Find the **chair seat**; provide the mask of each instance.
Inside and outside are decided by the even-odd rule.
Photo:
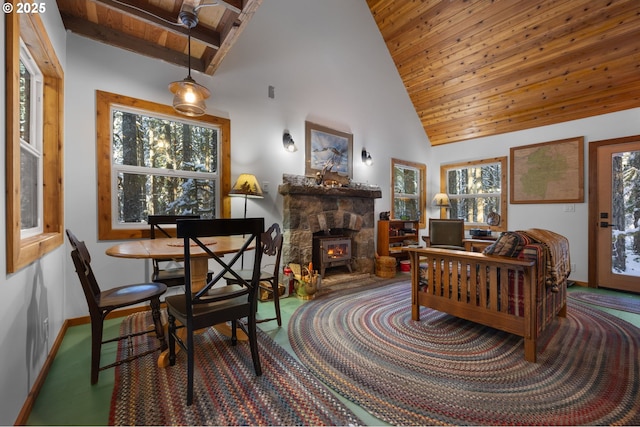
[[[110,308],[110,309],[139,303],[147,301],[152,298],[160,296],[167,291],[167,286],[161,283],[142,283],[118,287],[103,291],[97,296],[97,303],[100,308],[105,309]]]
[[[239,294],[234,298],[203,304],[193,304],[194,324],[194,329],[199,329],[204,326],[208,326],[214,323],[222,323],[240,317],[249,316],[249,306],[247,302],[247,289],[239,285],[230,285],[211,289],[207,294],[208,297],[213,297],[226,295]],[[186,309],[187,302],[184,294],[165,297],[165,302],[171,308],[171,312],[182,324],[186,323],[187,316]],[[246,313],[242,316],[242,311]]]

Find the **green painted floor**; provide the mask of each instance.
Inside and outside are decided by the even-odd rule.
[[[28,419],[27,425],[108,425],[109,409],[114,382],[114,368],[101,372],[98,384],[91,386],[89,381],[90,361],[90,325],[83,325],[69,328],[64,338],[58,353]],[[287,334],[287,326],[292,314],[304,301],[294,297],[281,299],[281,307],[283,318],[283,326],[279,329],[275,321],[260,324],[260,328],[296,357],[291,348]],[[387,425],[356,405],[337,395],[366,425]],[[622,318],[640,328],[640,315],[610,309],[602,308],[602,310]],[[106,322],[104,337],[116,336],[122,319],[114,319]],[[592,289],[576,286],[569,288],[569,292],[577,290],[640,298],[640,296],[599,289]],[[117,344],[103,345],[102,356],[103,363],[114,360]],[[273,303],[267,302],[259,305],[259,317],[273,317]]]

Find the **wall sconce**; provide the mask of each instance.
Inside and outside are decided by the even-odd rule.
[[[297,151],[297,146],[296,148],[295,143],[290,134],[286,129],[283,135],[283,145],[286,151],[293,152]]]
[[[361,155],[362,157],[362,162],[366,164],[367,166],[371,166],[373,163],[372,157],[371,156],[369,152],[367,152],[363,147]]]

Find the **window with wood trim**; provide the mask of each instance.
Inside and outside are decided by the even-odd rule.
[[[98,159],[99,235],[100,240],[148,237],[149,229],[146,220],[149,214],[169,214],[174,215],[197,214],[204,218],[229,217],[230,204],[227,197],[230,186],[229,155],[229,142],[230,120],[208,115],[193,119],[177,114],[171,107],[114,94],[98,91],[97,96]]]
[[[63,243],[63,108],[63,71],[41,19],[37,14],[19,14],[6,14],[5,60],[6,68],[6,182],[7,273],[13,273],[33,262]]]
[[[414,220],[418,220],[422,229],[426,226],[426,217],[425,213],[426,205],[426,165],[392,158],[391,160],[392,180],[391,185],[392,207],[391,216],[393,219]]]
[[[465,228],[490,228],[497,231],[507,231],[507,157],[500,157],[454,164],[441,165],[441,191],[448,194],[450,202],[450,207],[445,209],[441,213],[443,219],[448,214],[448,218],[465,219]],[[502,219],[498,225],[489,227],[486,222],[491,213],[498,213]]]

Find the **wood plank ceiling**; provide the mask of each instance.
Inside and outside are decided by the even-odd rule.
[[[446,0],[366,0],[432,145],[437,145],[547,125],[636,107],[640,107],[640,0]]]
[[[191,30],[191,69],[213,75],[238,36],[247,24],[263,0],[106,0],[56,0],[65,28],[82,36],[181,66],[186,68],[188,64],[188,29],[179,20],[178,16],[184,3],[197,10],[199,23]]]

